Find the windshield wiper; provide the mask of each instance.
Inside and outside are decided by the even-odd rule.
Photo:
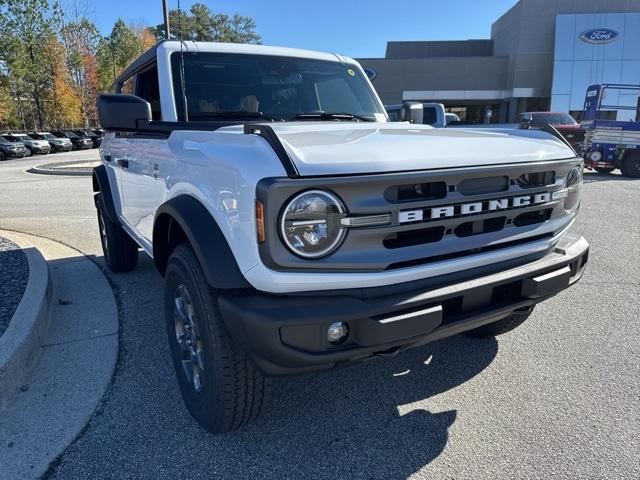
[[[316,111],[314,112],[310,112],[297,114],[294,118],[302,120],[307,119],[332,120],[356,120],[358,121],[373,122],[377,120],[374,118],[355,114],[340,112],[332,112]]]
[[[216,112],[189,112],[189,118],[199,118],[197,119],[209,118],[218,119],[216,118],[233,119],[235,118],[240,119],[262,119],[272,121],[275,119],[266,115],[261,112],[241,111],[218,111]]]

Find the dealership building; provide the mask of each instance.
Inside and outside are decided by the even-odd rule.
[[[388,41],[385,57],[359,59],[385,104],[395,104],[406,101],[439,102],[468,122],[510,122],[522,111],[547,110],[569,112],[576,118],[580,118],[587,86],[597,83],[619,83],[640,85],[640,0],[521,0],[491,25],[491,39],[442,41]],[[637,105],[637,96],[608,100]]]

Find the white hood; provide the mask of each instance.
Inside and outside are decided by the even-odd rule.
[[[548,133],[531,130],[514,130],[464,129],[460,128],[436,129],[428,126],[397,123],[296,122],[270,124],[302,176],[375,173],[485,165],[530,162],[570,158],[576,156],[572,150]]]

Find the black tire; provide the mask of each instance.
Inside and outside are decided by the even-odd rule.
[[[106,209],[101,192],[96,195],[96,204],[100,237],[106,264],[112,272],[127,272],[132,270],[136,267],[138,260],[138,245],[123,229],[119,223],[115,223],[111,221],[106,213]]]
[[[594,167],[594,170],[602,174],[609,174],[615,170],[615,168],[605,167]]]
[[[199,424],[210,432],[219,433],[231,431],[253,421],[266,407],[270,396],[271,380],[260,373],[255,366],[236,345],[227,330],[217,306],[216,291],[208,285],[201,268],[189,244],[180,244],[174,251],[168,261],[165,278],[165,302],[166,328],[173,362],[184,402],[189,412]]]
[[[622,162],[621,168],[620,169],[623,176],[631,178],[640,178],[640,151],[635,153],[626,155]]]
[[[27,148],[24,155],[25,159],[27,157],[29,157],[33,155],[33,152],[28,148]]]
[[[506,333],[515,329],[527,320],[533,311],[533,306],[525,309],[515,311],[508,316],[498,321],[484,325],[475,329],[465,332],[466,335],[477,338],[483,338],[492,337]]]
[[[6,158],[6,156],[4,152],[0,151],[0,161],[5,160]]]

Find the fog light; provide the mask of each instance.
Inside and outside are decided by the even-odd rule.
[[[327,338],[328,342],[334,345],[338,345],[344,342],[348,335],[349,331],[348,325],[344,322],[333,322],[329,327],[327,333]]]

